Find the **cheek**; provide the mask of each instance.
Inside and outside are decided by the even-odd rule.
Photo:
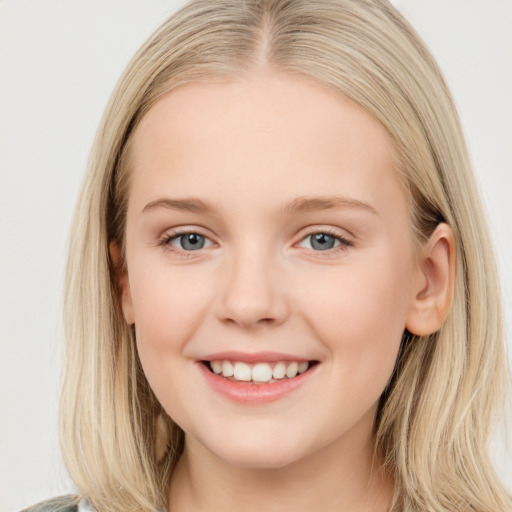
[[[165,402],[174,400],[174,395],[179,392],[179,387],[173,385],[174,379],[177,383],[182,377],[183,365],[178,364],[182,358],[184,349],[200,325],[208,309],[209,300],[207,291],[201,284],[201,276],[193,275],[190,269],[170,269],[164,264],[159,266],[153,262],[150,264],[138,265],[139,269],[152,269],[142,273],[132,272],[130,282],[134,313],[137,348],[144,372],[151,386],[165,407]]]
[[[136,328],[140,335],[141,341],[150,343],[156,348],[160,345],[178,344],[187,339],[192,332],[196,329],[208,307],[209,299],[207,290],[201,285],[202,281],[201,276],[189,268],[171,269],[164,264],[152,264],[139,265],[139,269],[149,268],[149,271],[133,275],[130,281]]]
[[[373,261],[371,265],[352,265],[334,270],[339,275],[332,275],[328,281],[337,285],[325,286],[321,291],[318,285],[319,279],[302,289],[311,289],[311,293],[303,294],[301,310],[305,312],[305,318],[316,337],[324,343],[344,384],[350,384],[352,391],[366,397],[368,390],[375,399],[379,396],[392,374],[405,326],[408,303],[408,281],[405,261],[382,258]]]
[[[170,416],[185,430],[191,429],[189,409],[189,396],[198,396],[201,391],[195,387],[198,382],[190,382],[189,375],[190,365],[184,363],[183,355],[185,347],[197,330],[208,307],[207,293],[200,285],[200,281],[187,275],[187,271],[171,271],[163,265],[160,269],[151,264],[152,271],[145,274],[134,276],[131,282],[133,303],[135,316],[135,330],[138,353],[145,376],[158,400]]]

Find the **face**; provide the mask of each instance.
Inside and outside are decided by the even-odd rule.
[[[259,72],[234,82],[181,85],[161,100],[143,117],[132,142],[126,238],[127,272],[123,279],[123,308],[127,321],[135,324],[138,351],[148,381],[165,410],[186,432],[186,443],[217,459],[242,467],[280,467],[313,455],[369,442],[378,400],[391,375],[407,320],[416,276],[407,202],[395,167],[392,145],[385,131],[369,114],[343,96],[303,77]]]

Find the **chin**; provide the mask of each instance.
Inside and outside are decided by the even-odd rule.
[[[295,462],[300,458],[305,455],[304,450],[303,443],[296,442],[288,437],[287,440],[277,436],[270,437],[266,436],[227,436],[224,438],[222,443],[215,443],[209,448],[212,452],[226,463],[235,467],[249,469],[275,469],[287,466]]]
[[[298,459],[298,454],[296,450],[292,450],[288,452],[274,453],[262,453],[262,450],[247,449],[242,452],[235,452],[230,450],[229,453],[221,454],[217,454],[224,459],[224,461],[232,466],[242,469],[278,469],[290,465]]]

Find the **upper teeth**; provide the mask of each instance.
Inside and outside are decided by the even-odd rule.
[[[301,373],[305,372],[309,366],[309,362],[295,362],[258,363],[251,365],[241,362],[237,362],[216,360],[210,362],[210,366],[214,373],[219,374],[227,378],[231,377],[235,380],[241,381],[270,382],[279,379],[288,378],[292,378]]]

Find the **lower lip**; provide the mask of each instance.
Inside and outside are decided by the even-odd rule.
[[[204,363],[198,362],[199,367],[210,386],[217,392],[236,402],[243,403],[258,404],[271,402],[279,399],[289,394],[304,384],[315,372],[319,364],[314,365],[305,372],[290,379],[283,379],[272,383],[258,384],[252,384],[245,382],[234,382],[211,372]]]

